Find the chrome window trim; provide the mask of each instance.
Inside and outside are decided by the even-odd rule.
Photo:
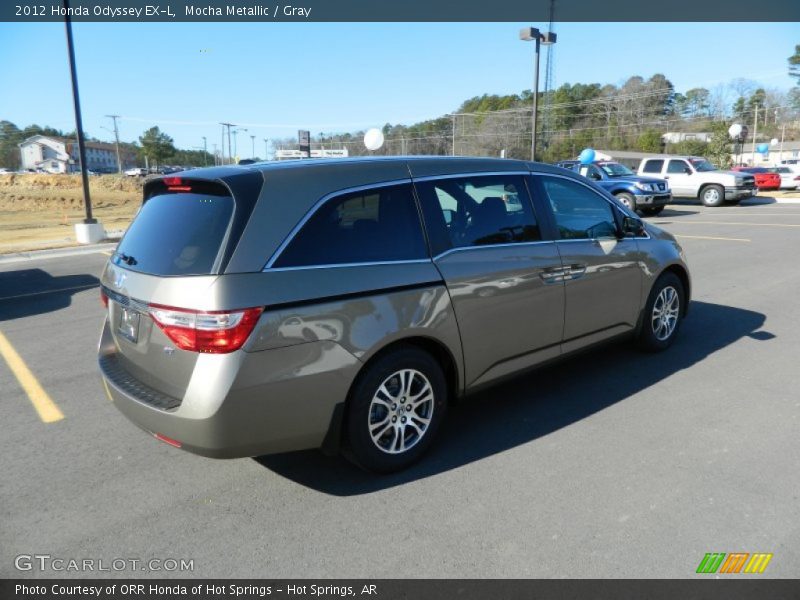
[[[593,188],[587,183],[574,178],[552,173],[531,173],[532,176],[543,177],[554,177],[563,179],[574,182],[585,187],[597,196],[603,200],[610,206],[612,211],[621,212],[619,207],[610,200]],[[651,239],[651,237],[645,228],[645,236],[635,236],[619,238],[591,238],[569,239],[557,239],[556,242],[574,242],[599,241],[609,239],[614,239],[618,241],[633,239]]]
[[[283,241],[273,253],[262,270],[262,272],[269,270],[278,270],[273,268],[274,264],[286,248],[294,239],[303,226],[314,216],[319,209],[329,201],[340,196],[367,190],[392,186],[397,185],[412,184],[411,177],[398,180],[387,181],[340,189],[322,196],[307,212],[292,229]],[[307,266],[301,266],[299,267],[284,267],[279,269],[309,268]]]
[[[440,253],[433,258],[434,262],[443,258],[453,253],[458,252],[489,249],[494,248],[508,248],[512,247],[517,248],[529,246],[549,244],[554,244],[557,240],[536,240],[538,241],[505,243],[499,244],[476,245],[470,246],[463,246],[452,248]]]
[[[428,258],[424,259],[408,259],[389,261],[379,261],[348,263],[338,263],[314,265],[307,265],[287,267],[279,267],[269,268],[267,272],[299,271],[297,270],[313,270],[333,268],[358,267],[381,266],[397,265],[420,264],[431,264],[433,259]]]

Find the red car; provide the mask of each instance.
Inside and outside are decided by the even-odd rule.
[[[731,170],[749,173],[754,175],[756,185],[759,190],[779,190],[781,183],[781,179],[778,173],[772,172],[768,169],[763,167],[735,167]]]

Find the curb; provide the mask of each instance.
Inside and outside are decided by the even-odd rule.
[[[16,253],[4,255],[0,255],[0,265],[37,260],[75,256],[96,253],[109,250],[116,248],[117,242],[110,243],[94,244],[85,246],[50,249]]]

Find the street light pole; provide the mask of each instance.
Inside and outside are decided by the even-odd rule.
[[[204,155],[204,166],[208,166],[207,163],[207,139],[204,135],[202,138],[204,143],[203,147]]]
[[[534,78],[533,94],[532,121],[531,160],[535,160],[536,154],[538,107],[539,58],[540,52],[540,44],[548,45],[555,44],[557,36],[554,32],[541,33],[537,28],[527,27],[520,30],[519,36],[522,41],[535,41]]]
[[[263,138],[263,140],[265,144],[265,155],[264,160],[267,160],[268,158],[268,140],[267,138]]]
[[[251,158],[255,158],[255,135],[251,135]]]
[[[69,0],[63,0],[63,4],[65,15],[65,24],[71,80],[73,95],[74,110],[76,123],[76,129],[85,206],[85,218],[83,222],[86,224],[93,224],[97,221],[93,218],[88,179],[88,171],[83,133],[83,129],[78,86],[71,22],[69,7]]]

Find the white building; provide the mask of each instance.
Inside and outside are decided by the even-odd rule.
[[[81,170],[77,141],[66,138],[51,136],[36,135],[28,138],[19,144],[21,155],[21,169],[26,170],[42,170],[53,173],[67,173]],[[118,171],[116,149],[113,144],[98,142],[85,142],[87,168],[91,170],[108,171]]]

